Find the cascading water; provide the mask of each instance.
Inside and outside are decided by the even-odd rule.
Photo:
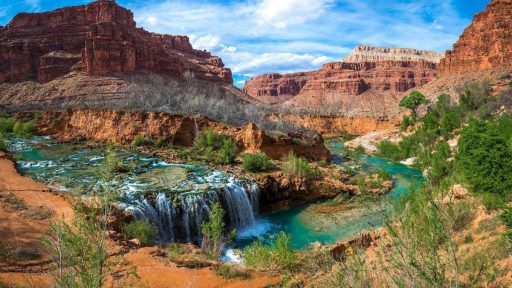
[[[126,210],[133,215],[135,219],[146,219],[158,229],[160,242],[170,242],[175,241],[184,242],[199,243],[202,237],[201,226],[203,222],[208,221],[212,206],[216,203],[221,203],[229,221],[228,227],[240,229],[254,223],[259,207],[259,193],[257,186],[254,182],[234,180],[234,177],[230,177],[228,183],[224,185],[223,189],[215,189],[204,192],[193,192],[178,194],[174,202],[168,198],[164,192],[157,195],[153,204],[147,199],[132,199],[130,205],[126,207]]]

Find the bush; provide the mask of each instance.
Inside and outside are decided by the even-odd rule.
[[[463,130],[458,145],[458,159],[464,178],[472,187],[475,192],[482,193],[486,193],[499,194],[503,196],[508,192],[512,191],[512,177],[510,177],[510,171],[512,171],[512,152],[509,141],[498,128],[495,122],[481,121],[473,121],[470,125]]]
[[[217,257],[221,255],[224,243],[223,235],[224,231],[225,224],[223,219],[225,213],[219,203],[215,203],[212,208],[209,217],[210,217],[209,221],[201,223],[201,231],[203,234],[203,239],[201,244],[201,248],[212,257]]]
[[[221,149],[224,144],[225,140],[230,137],[229,136],[214,132],[213,130],[208,130],[204,131],[201,131],[196,137],[196,138],[194,142],[195,146],[201,150],[210,147],[215,151]]]
[[[401,127],[401,131],[406,131],[409,127],[413,125],[415,123],[412,121],[412,117],[405,115],[404,115],[402,120]]]
[[[13,131],[14,126],[16,122],[13,118],[0,118],[0,133],[4,133],[4,134],[8,133],[12,133]]]
[[[229,164],[233,163],[236,157],[238,150],[236,146],[233,142],[230,136],[217,133],[211,130],[206,130],[198,134],[194,142],[194,146],[196,151],[204,156],[204,159],[208,161],[215,161],[220,164]]]
[[[245,170],[252,172],[258,172],[267,171],[271,169],[273,165],[269,158],[263,153],[259,152],[261,153],[251,154],[245,154],[240,157],[243,159],[243,166]]]
[[[399,145],[395,144],[392,142],[388,140],[383,140],[377,144],[377,152],[376,154],[380,157],[381,157],[396,161],[402,160],[405,158],[401,152]]]
[[[242,278],[243,279],[249,278],[250,274],[247,271],[233,265],[223,264],[215,268],[216,275],[228,279]]]
[[[301,177],[307,177],[314,176],[315,172],[309,167],[309,162],[306,158],[297,156],[292,152],[290,152],[286,158],[284,163],[283,166],[283,170],[286,174]]]
[[[139,135],[138,136],[137,135],[133,141],[132,146],[135,147],[140,147],[148,145],[149,141],[144,138],[143,136]]]
[[[260,270],[267,270],[290,269],[294,268],[296,264],[297,258],[294,250],[290,247],[291,237],[282,231],[279,234],[271,238],[268,245],[264,244],[263,240],[259,239],[244,249],[244,262],[247,267],[249,267]]]
[[[34,129],[34,122],[32,121],[23,122],[19,121],[15,121],[17,122],[15,123],[12,131],[16,136],[24,137],[29,136],[33,133]]]
[[[157,231],[155,227],[146,220],[137,220],[123,226],[122,231],[127,237],[131,239],[135,238],[139,240],[143,245],[149,245],[153,244],[155,240],[157,235]]]
[[[233,163],[236,157],[237,153],[237,149],[236,145],[232,142],[231,138],[227,138],[229,139],[224,140],[223,144],[218,153],[218,162],[225,165],[225,164],[229,164]]]
[[[4,135],[5,134],[0,133],[0,151],[2,151],[7,152],[8,146],[6,138]]]
[[[460,231],[466,227],[473,220],[475,216],[474,207],[471,203],[465,202],[460,202],[449,206],[447,210],[450,217],[453,231]]]

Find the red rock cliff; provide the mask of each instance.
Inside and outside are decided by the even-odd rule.
[[[192,77],[201,80],[232,83],[231,71],[225,68],[221,59],[205,51],[194,50],[186,36],[161,35],[148,32],[136,26],[132,12],[118,5],[113,0],[99,0],[84,6],[68,7],[49,12],[32,14],[25,13],[17,14],[6,27],[0,29],[0,82],[17,82],[36,79],[40,82],[48,82],[73,70],[82,70],[90,75],[102,75],[120,72],[129,73],[144,70],[171,75],[177,77]]]
[[[475,16],[471,25],[467,27],[459,39],[454,45],[452,50],[446,52],[445,58],[441,61],[440,70],[442,74],[456,74],[470,72],[476,72],[484,70],[504,68],[512,68],[512,0],[492,0],[485,10]]]

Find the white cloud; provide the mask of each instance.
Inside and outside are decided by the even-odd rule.
[[[350,0],[251,0],[226,2],[197,0],[161,0],[142,4],[135,2],[128,8],[133,9],[138,25],[154,32],[183,35],[189,35],[193,46],[197,49],[205,49],[222,58],[227,67],[231,68],[234,73],[252,75],[269,72],[282,72],[318,69],[324,62],[340,60],[358,44],[417,48],[442,52],[449,49],[470,21],[459,16],[451,1],[441,0],[402,0],[398,1],[378,0],[372,1]],[[153,25],[150,17],[154,17],[159,21]]]
[[[151,25],[151,26],[155,26],[158,22],[158,18],[155,16],[149,16],[147,19],[147,23]]]
[[[303,23],[309,20],[314,19],[322,15],[328,7],[328,6],[332,4],[333,0],[278,0],[280,1],[272,0],[263,0],[258,7],[256,11],[256,15],[258,18],[258,25],[264,25],[269,24],[281,29],[283,29],[290,25],[299,24]]]
[[[234,64],[231,66],[233,73],[242,74],[250,76],[254,76],[258,74],[274,72],[283,73],[295,72],[299,71],[312,70],[325,63],[334,60],[324,56],[318,56],[307,54],[281,53],[267,53],[259,54],[249,53],[240,53],[227,57],[227,59],[232,60]]]
[[[33,11],[37,11],[41,9],[41,4],[40,0],[23,0],[24,3],[30,7]]]
[[[232,46],[228,46],[221,43],[221,39],[219,36],[215,36],[211,34],[206,35],[201,37],[198,37],[194,34],[189,37],[192,45],[195,49],[206,50],[213,52],[233,53],[237,51],[237,48]]]

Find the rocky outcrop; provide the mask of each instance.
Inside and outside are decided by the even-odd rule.
[[[341,114],[345,116],[367,116],[375,118],[397,114],[396,106],[404,92],[424,85],[436,77],[438,56],[433,52],[396,48],[382,48],[366,51],[362,48],[371,49],[366,46],[360,46],[348,59],[355,62],[339,62],[327,63],[318,71],[282,75],[278,74],[269,74],[256,77],[246,83],[244,91],[254,98],[267,103],[283,103],[283,107],[290,108],[315,110],[322,114],[331,113]]]
[[[315,161],[330,161],[330,152],[324,145],[322,137],[318,136],[308,139],[304,136],[285,134],[270,136],[253,124],[249,124],[244,127],[234,127],[210,120],[205,117],[196,117],[173,114],[152,112],[101,110],[69,110],[60,112],[53,112],[47,111],[42,113],[38,122],[38,132],[44,135],[51,135],[66,141],[78,141],[89,140],[126,145],[130,145],[137,136],[150,140],[159,140],[181,146],[191,146],[196,136],[201,130],[210,129],[231,136],[234,142],[238,147],[241,153],[249,153],[262,152],[274,159],[281,159],[291,152]],[[27,117],[26,113],[18,113],[18,117]]]
[[[435,63],[439,63],[443,56],[442,54],[433,51],[412,49],[412,48],[379,47],[376,46],[359,45],[348,56],[343,59],[343,62],[353,63],[364,62],[396,61],[418,61],[422,60]]]
[[[0,82],[17,82],[29,80],[37,80],[42,83],[47,82],[73,71],[83,71],[89,75],[103,75],[115,73],[131,73],[144,70],[165,74],[180,78],[192,78],[219,82],[232,83],[231,71],[225,68],[221,59],[205,51],[194,50],[186,36],[163,35],[151,33],[136,27],[132,12],[118,5],[112,0],[98,0],[87,5],[58,9],[50,12],[29,14],[23,13],[16,15],[9,24],[0,30]]]
[[[512,0],[492,0],[485,10],[475,16],[471,25],[467,27],[459,39],[454,45],[452,50],[446,52],[445,58],[441,61],[440,70],[443,75],[450,74],[456,74],[486,70],[504,68],[510,69],[512,65]]]
[[[261,190],[260,199],[260,205],[263,211],[276,211],[290,208],[295,206],[313,201],[313,200],[334,198],[342,193],[354,193],[354,187],[344,183],[331,177],[315,177],[311,178],[292,176],[287,175],[283,172],[278,172],[260,173],[252,176],[258,184]]]
[[[307,82],[309,74],[308,72],[303,72],[299,73],[294,73],[283,75],[275,73],[273,74],[266,74],[258,76],[248,81],[243,89],[244,92],[252,96],[265,103],[269,104],[280,103],[288,100],[299,94],[301,90]]]

